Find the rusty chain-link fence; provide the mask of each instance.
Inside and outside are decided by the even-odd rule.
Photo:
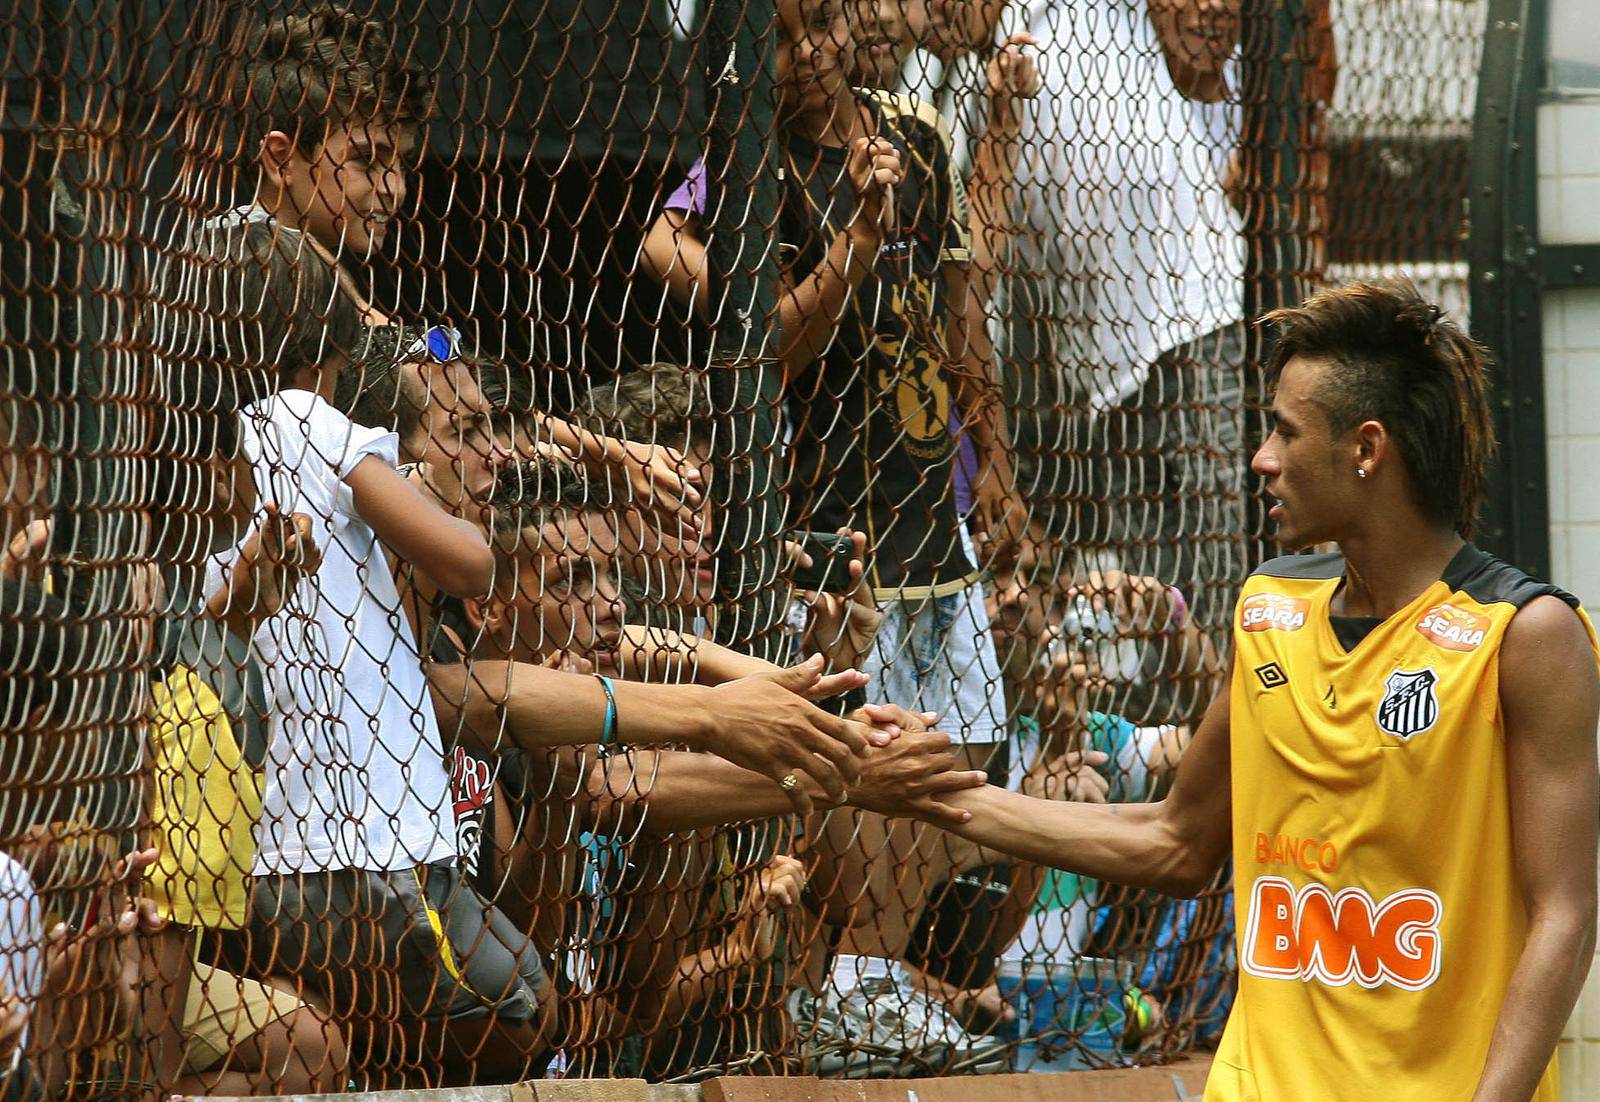
[[[1260,431],[1253,316],[1328,281],[1405,271],[1457,317],[1466,313],[1462,220],[1483,0],[424,0],[408,6],[287,0],[12,0],[0,36],[0,477],[3,481],[0,1042],[11,1097],[282,1093],[569,1076],[930,1076],[1147,1064],[1215,1044],[1230,1007],[1235,950],[1226,881],[1183,901],[1020,863],[939,829],[955,768],[1045,799],[1141,803],[1161,796],[1225,670],[1233,594],[1263,546],[1249,452]],[[845,766],[846,749],[892,727],[904,733]]]

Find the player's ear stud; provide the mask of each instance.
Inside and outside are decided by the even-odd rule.
[[[1363,467],[1358,467],[1356,470],[1357,478],[1367,478],[1367,470]]]

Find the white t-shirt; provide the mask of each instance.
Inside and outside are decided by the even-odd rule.
[[[262,819],[258,822],[255,874],[342,869],[398,870],[454,858],[452,802],[440,737],[412,629],[403,611],[389,566],[371,527],[357,515],[346,477],[369,456],[393,466],[399,444],[393,432],[357,426],[311,391],[287,390],[250,406],[241,414],[243,447],[253,469],[258,500],[276,502],[282,512],[309,514],[323,565],[287,597],[284,609],[261,625],[253,642],[263,669],[272,727],[265,764]]]
[[[1179,93],[1166,67],[1145,0],[1034,0],[1008,9],[1001,34],[1028,29],[1040,41],[1035,53],[1044,87],[1025,112],[1018,180],[1025,207],[1024,249],[1036,253],[1020,263],[1026,279],[1050,286],[1056,297],[1050,310],[1070,344],[1056,350],[1064,368],[1079,374],[1100,409],[1133,395],[1160,354],[1241,318],[1245,247],[1240,216],[1229,203],[1224,189],[1227,167],[1238,142],[1238,104],[1195,102]]]
[[[30,876],[25,867],[7,854],[0,852],[0,980],[5,992],[15,997],[22,1006],[31,1008],[43,987],[42,943],[44,932],[42,907]],[[21,1061],[22,1051],[20,1045],[9,1064],[13,1068]]]

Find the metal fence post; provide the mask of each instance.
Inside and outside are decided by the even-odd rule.
[[[1471,319],[1473,335],[1493,351],[1494,420],[1501,451],[1492,471],[1479,540],[1485,547],[1538,577],[1550,575],[1549,511],[1542,352],[1542,293],[1537,218],[1537,94],[1543,76],[1546,17],[1545,0],[1490,0],[1474,117],[1468,205]]]
[[[1243,302],[1248,335],[1245,388],[1246,402],[1245,467],[1247,547],[1253,562],[1272,555],[1263,497],[1254,491],[1255,477],[1247,467],[1265,432],[1264,408],[1271,402],[1260,367],[1265,349],[1264,336],[1253,323],[1265,312],[1301,301],[1308,285],[1308,252],[1304,226],[1298,224],[1305,158],[1300,144],[1306,121],[1304,39],[1307,25],[1305,0],[1246,0],[1243,7],[1241,81],[1243,131],[1239,147],[1248,203],[1245,224],[1246,251]]]
[[[707,15],[704,52],[708,60],[709,140],[705,151],[708,174],[708,261],[712,275],[714,320],[711,389],[718,420],[716,500],[725,610],[718,633],[723,640],[770,658],[777,652],[772,630],[783,616],[773,582],[779,558],[773,553],[784,529],[778,417],[782,377],[773,359],[777,343],[777,271],[775,253],[779,197],[773,148],[775,94],[769,32],[774,18],[773,0],[712,0]]]

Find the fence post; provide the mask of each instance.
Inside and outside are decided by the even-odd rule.
[[[1300,224],[1306,158],[1301,146],[1307,120],[1305,46],[1308,27],[1306,0],[1244,0],[1240,76],[1242,103],[1241,163],[1246,197],[1244,315],[1247,325],[1245,466],[1247,550],[1255,562],[1272,554],[1265,503],[1247,466],[1265,433],[1264,409],[1271,402],[1260,367],[1265,349],[1264,336],[1253,323],[1270,310],[1299,302],[1306,293],[1309,273],[1307,227]]]
[[[1478,542],[1538,577],[1550,576],[1549,504],[1544,389],[1542,299],[1537,211],[1537,95],[1543,79],[1548,6],[1539,0],[1492,0],[1488,7],[1474,121],[1468,197],[1471,324],[1473,334],[1493,351],[1493,414],[1501,452],[1492,468]]]
[[[776,656],[772,629],[783,617],[773,582],[779,558],[774,553],[785,527],[778,426],[781,378],[776,362],[777,278],[775,251],[779,197],[772,142],[775,100],[770,30],[775,16],[773,0],[711,0],[705,30],[710,124],[706,155],[708,183],[708,262],[711,274],[714,327],[710,382],[717,417],[715,498],[724,613],[717,633],[723,640],[766,657]]]

